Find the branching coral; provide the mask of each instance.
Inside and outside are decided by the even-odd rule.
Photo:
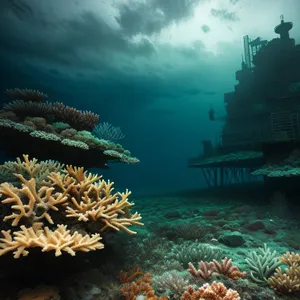
[[[125,284],[121,287],[120,292],[123,297],[127,300],[136,300],[138,296],[142,296],[147,297],[142,299],[152,300],[167,300],[168,298],[164,296],[160,297],[156,296],[154,290],[152,286],[152,277],[150,273],[145,273],[143,277],[140,278],[133,282]]]
[[[131,282],[137,277],[144,274],[144,273],[140,267],[139,265],[138,265],[133,268],[127,271],[121,270],[120,273],[120,282],[122,283],[126,283]]]
[[[187,267],[189,262],[194,263],[196,263],[202,260],[205,261],[212,261],[213,259],[220,260],[224,257],[222,253],[219,249],[215,247],[211,247],[210,245],[199,243],[185,243],[175,248],[174,253],[174,258],[178,261],[185,267]]]
[[[135,204],[129,202],[128,199],[131,193],[127,190],[121,193],[112,193],[113,189],[113,182],[101,180],[101,176],[90,174],[87,175],[83,168],[74,168],[68,165],[63,174],[59,173],[53,173],[48,176],[51,184],[55,189],[60,191],[63,195],[68,197],[68,205],[66,208],[66,216],[70,218],[74,218],[80,221],[86,222],[91,221],[100,221],[100,231],[103,231],[109,228],[119,231],[121,229],[133,235],[135,232],[129,229],[128,226],[133,225],[143,225],[139,221],[141,218],[140,214],[136,213],[132,215],[128,214],[128,209]]]
[[[201,260],[198,264],[198,270],[191,262],[187,265],[189,266],[188,272],[195,277],[203,278],[201,279],[208,280],[212,275],[214,271],[215,273],[214,264],[213,262],[205,262]]]
[[[33,227],[28,228],[22,225],[20,231],[15,231],[12,235],[10,231],[2,231],[3,238],[0,239],[0,256],[6,254],[7,252],[14,251],[14,258],[18,258],[22,255],[27,256],[29,252],[25,249],[37,247],[42,248],[42,252],[55,251],[55,256],[60,256],[63,250],[64,251],[75,257],[75,251],[81,251],[86,252],[104,248],[103,244],[99,242],[101,238],[99,234],[93,234],[92,236],[79,234],[77,231],[72,234],[67,228],[67,226],[62,225],[58,225],[55,230],[51,230],[47,227],[42,228],[41,225],[36,223]]]
[[[196,290],[191,286],[188,287],[188,288],[184,293],[181,298],[181,300],[235,300],[240,300],[240,297],[237,291],[231,289],[227,289],[222,283],[214,282],[210,285],[206,283],[207,284],[205,284],[197,290]]]
[[[58,162],[53,160],[39,161],[35,158],[31,160],[29,159],[28,155],[23,155],[23,161],[19,158],[16,159],[16,161],[10,161],[6,162],[2,165],[0,165],[0,173],[3,174],[3,177],[8,177],[8,179],[12,179],[12,181],[16,181],[16,178],[14,174],[19,174],[27,178],[34,178],[36,181],[38,187],[40,183],[44,183],[48,175],[52,172],[60,172],[64,167],[64,165]]]
[[[293,253],[287,252],[283,256],[278,258],[282,263],[288,265],[284,270],[281,267],[277,268],[275,274],[268,279],[270,285],[276,292],[284,294],[289,294],[297,292],[300,292],[300,254]]]
[[[44,101],[48,98],[47,94],[45,94],[37,90],[27,89],[22,89],[16,88],[14,89],[7,89],[5,92],[7,96],[13,99],[16,99],[25,101],[42,102]]]
[[[174,271],[169,271],[164,273],[160,276],[155,277],[155,283],[158,292],[163,294],[167,293],[172,298],[170,299],[179,300],[181,296],[187,288],[189,284],[188,285],[188,280],[186,280],[183,276],[182,278],[182,274],[173,270]]]
[[[234,280],[238,280],[237,279],[246,277],[246,273],[245,272],[241,272],[237,266],[233,266],[232,264],[232,260],[226,257],[220,262],[216,261],[218,260],[213,260],[212,262],[208,262],[200,261],[198,271],[192,263],[189,263],[189,267],[188,271],[195,277],[199,277],[206,280],[209,279],[212,274],[215,273],[221,274]]]
[[[39,102],[19,100],[16,100],[4,105],[3,109],[6,111],[10,111],[14,112],[17,116],[24,117],[32,116],[37,117],[48,117],[50,116],[55,117],[56,121],[61,121],[66,123],[72,126],[73,128],[81,130],[91,130],[98,123],[99,119],[98,115],[88,111],[84,111],[78,110],[72,107],[67,106],[62,103],[56,102]]]
[[[117,231],[121,229],[131,234],[136,234],[127,226],[136,225],[144,225],[138,221],[142,218],[139,213],[130,214],[129,209],[134,203],[129,202],[127,197],[131,194],[128,190],[124,193],[117,192],[113,194],[113,182],[101,180],[101,176],[89,174],[82,168],[67,166],[64,170],[50,173],[44,181],[40,182],[38,187],[36,176],[40,167],[36,160],[29,161],[28,156],[24,156],[24,161],[18,160],[18,169],[26,172],[30,179],[26,179],[22,174],[15,173],[15,178],[20,181],[21,187],[5,182],[0,185],[0,193],[3,205],[9,205],[10,211],[2,220],[7,221],[12,220],[11,227],[21,226],[19,231],[2,231],[1,247],[0,256],[10,251],[15,251],[15,258],[28,254],[25,249],[33,247],[41,247],[43,251],[55,250],[58,256],[63,250],[74,256],[74,251],[89,251],[103,248],[103,244],[99,243],[100,235],[82,235],[77,232],[71,234],[69,229],[61,224],[54,228],[42,227],[46,224],[57,224],[56,220],[72,220],[71,224],[83,224],[83,231],[89,230],[84,224],[92,224],[99,233],[111,228]]]
[[[116,140],[123,139],[125,136],[122,131],[120,127],[116,127],[107,122],[103,122],[95,126],[94,131],[93,129],[93,134],[100,139],[111,140]]]
[[[264,247],[260,248],[259,247],[257,251],[251,251],[246,259],[246,261],[250,268],[250,276],[253,281],[260,284],[267,284],[268,282],[268,277],[270,277],[275,270],[277,268],[278,268],[281,263],[277,258],[277,252],[273,251],[264,244]]]
[[[214,265],[214,268],[217,273],[222,274],[234,280],[241,278],[239,277],[244,278],[246,277],[246,273],[245,272],[241,272],[237,266],[233,266],[232,264],[232,260],[226,257],[220,262],[219,262],[215,260],[213,261]]]

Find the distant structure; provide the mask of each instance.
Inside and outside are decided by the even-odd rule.
[[[253,171],[267,166],[266,164],[272,165],[279,164],[283,165],[284,160],[300,148],[300,45],[296,45],[294,39],[289,37],[289,32],[293,27],[292,22],[285,22],[281,15],[281,23],[274,28],[275,33],[280,36],[269,41],[258,38],[251,40],[248,35],[243,38],[244,56],[240,70],[236,71],[236,78],[238,82],[234,87],[234,91],[224,94],[224,102],[227,115],[222,131],[217,138],[217,144],[209,156],[204,153],[195,158],[189,159],[188,167],[201,168],[209,186],[215,186],[265,178],[265,174]],[[298,171],[300,176],[300,162]]]

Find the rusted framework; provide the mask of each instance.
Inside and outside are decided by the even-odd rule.
[[[201,167],[202,173],[209,188],[210,187],[215,187],[228,185],[237,183],[241,183],[257,181],[263,180],[261,176],[257,176],[251,175],[254,169],[252,168],[230,167],[211,167]]]

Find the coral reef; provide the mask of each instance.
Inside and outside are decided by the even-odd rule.
[[[99,116],[92,112],[86,111],[82,111],[58,102],[45,102],[46,95],[36,90],[31,90],[13,89],[6,92],[9,98],[16,99],[4,105],[2,110],[0,110],[0,137],[7,142],[2,144],[2,148],[11,156],[20,156],[24,153],[29,153],[39,159],[51,159],[62,161],[67,164],[81,165],[87,167],[92,167],[107,168],[106,162],[117,161],[132,164],[140,162],[137,158],[133,157],[129,151],[124,149],[121,145],[104,138],[98,138],[92,134],[92,131],[99,121]],[[41,147],[44,151],[40,151]]]
[[[31,160],[24,154],[24,160],[18,159],[16,163],[9,163],[13,170],[18,169],[21,173],[14,173],[15,177],[21,183],[17,186],[4,181],[0,186],[0,193],[3,205],[8,205],[9,209],[2,218],[4,222],[11,221],[11,229],[1,231],[3,236],[0,240],[0,256],[14,250],[14,257],[26,256],[29,248],[40,247],[44,251],[54,250],[56,256],[61,255],[63,250],[72,255],[77,251],[86,252],[104,248],[101,242],[100,232],[111,230],[123,230],[131,235],[137,233],[127,228],[132,225],[144,225],[138,221],[142,218],[139,213],[130,214],[130,207],[135,204],[128,201],[130,191],[113,193],[113,182],[103,180],[100,176],[89,173],[82,168],[68,166],[64,169],[49,173],[41,182],[39,175],[45,164],[39,164],[36,159]],[[73,230],[77,225],[81,225],[82,232]],[[89,236],[88,232],[95,232]],[[55,165],[58,169],[61,165]],[[66,224],[61,224],[62,220]]]

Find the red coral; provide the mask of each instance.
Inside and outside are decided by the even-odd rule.
[[[140,267],[140,266],[137,265],[137,266],[127,271],[120,270],[120,282],[123,283],[127,283],[133,281],[137,276],[141,275],[145,274],[144,273]]]

